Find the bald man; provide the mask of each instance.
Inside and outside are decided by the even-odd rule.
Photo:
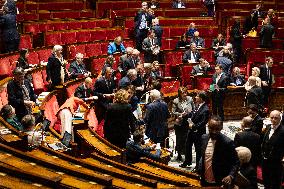
[[[265,133],[262,145],[262,153],[263,157],[262,168],[262,175],[265,188],[270,189],[277,189],[281,188],[282,179],[283,171],[282,161],[284,154],[284,128],[282,124],[281,123],[281,112],[277,110],[273,110],[270,114],[271,125],[268,125]]]
[[[236,148],[237,147],[242,146],[246,147],[250,150],[252,154],[251,161],[250,161],[255,168],[258,164],[260,159],[260,155],[261,143],[260,137],[257,133],[253,132],[252,127],[253,118],[252,118],[249,116],[242,118],[241,126],[242,130],[243,131],[236,133],[234,140]]]

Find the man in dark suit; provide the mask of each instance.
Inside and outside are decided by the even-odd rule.
[[[184,168],[192,164],[192,146],[194,143],[196,154],[196,171],[198,168],[198,163],[201,157],[201,136],[206,133],[206,125],[209,119],[209,109],[206,103],[207,99],[207,96],[205,92],[199,92],[195,98],[196,100],[196,109],[191,113],[186,116],[188,119],[185,118],[182,124],[190,125],[189,126],[189,131],[187,135],[186,146],[185,161],[179,166]]]
[[[104,117],[106,109],[108,104],[112,102],[112,99],[114,95],[114,90],[116,87],[114,80],[112,76],[112,68],[108,67],[107,67],[104,75],[97,79],[94,86],[94,93],[92,93],[96,96],[98,96],[98,100],[95,105],[96,108],[95,108],[98,121],[100,123]]]
[[[270,24],[270,20],[269,18],[265,18],[263,22],[263,25],[259,34],[260,36],[260,47],[263,48],[272,48],[273,44],[272,43],[272,39],[274,32],[274,27]]]
[[[218,38],[213,39],[211,46],[211,47],[215,49],[215,54],[214,52],[215,57],[217,57],[219,53],[223,48],[225,45],[226,47],[226,41],[221,33],[219,33],[217,37]]]
[[[251,89],[248,90],[246,96],[246,105],[249,106],[251,104],[255,104],[257,105],[259,110],[261,111],[263,108],[263,93],[261,87],[257,86],[256,83],[256,77],[252,76],[250,76],[248,80],[249,81],[249,85],[252,86]]]
[[[209,70],[210,72],[212,69],[210,65],[205,59],[201,58],[199,60],[199,65],[194,66],[192,70],[191,75],[207,75]]]
[[[195,43],[198,49],[199,48],[205,48],[205,43],[203,38],[199,37],[199,33],[200,32],[196,31],[194,32],[194,36],[191,38],[190,43]]]
[[[170,116],[170,115],[167,104],[163,101],[161,99],[161,95],[159,91],[155,89],[150,91],[150,96],[152,103],[146,105],[146,111],[144,120],[146,125],[146,136],[150,138],[154,143],[161,143],[161,147],[165,147],[165,138],[169,136],[168,129],[167,120]]]
[[[127,47],[126,50],[126,54],[125,54],[121,56],[120,55],[119,61],[119,65],[118,69],[122,76],[124,77],[129,69],[135,69],[136,65],[133,61],[132,56],[133,50],[135,50],[131,47]]]
[[[223,71],[222,65],[218,64],[215,66],[215,73],[212,78],[212,83],[210,87],[210,89],[212,92],[212,107],[213,113],[214,115],[218,115],[220,116],[222,120],[224,120],[224,116],[223,103],[225,97],[225,93],[227,89],[228,83],[229,85],[229,80],[225,73]]]
[[[220,132],[223,127],[223,123],[219,117],[214,116],[209,120],[208,125],[209,134],[202,135],[202,140],[201,151],[202,157],[200,161],[199,172],[201,174],[202,182],[202,186],[220,186],[224,185],[230,188],[233,186],[234,180],[237,173],[239,169],[239,161],[237,153],[235,149],[234,142],[226,136]]]
[[[8,100],[8,104],[9,104],[15,108],[15,112],[18,119],[19,120],[21,120],[25,115],[33,113],[32,112],[32,108],[35,104],[36,100],[36,96],[32,87],[29,80],[25,79],[25,73],[23,69],[24,68],[17,67],[13,72],[14,79],[10,81],[9,82],[7,86]]]
[[[156,60],[157,62],[160,49],[159,42],[154,31],[155,30],[150,30],[148,34],[148,37],[144,39],[142,44],[142,48],[144,52],[144,62],[147,63],[151,63]]]
[[[233,62],[232,61],[230,58],[230,55],[228,51],[226,49],[224,52],[223,50],[222,56],[218,56],[216,62],[216,64],[220,64],[222,67],[224,73],[229,77],[231,74],[231,70]]]
[[[263,102],[264,106],[267,106],[268,104],[269,97],[271,89],[272,83],[272,74],[273,58],[271,57],[266,57],[265,64],[261,65],[260,68],[260,73],[259,78],[261,79],[262,85],[263,96],[264,96]]]
[[[163,30],[159,24],[159,20],[160,19],[156,18],[152,20],[152,30],[154,30],[155,35],[158,41],[158,44],[161,48],[162,44],[162,40]]]
[[[155,149],[152,147],[145,147],[141,146],[144,144],[144,134],[142,131],[138,130],[136,130],[133,134],[133,141],[131,140],[127,141],[126,146],[126,154],[127,162],[130,163],[135,163],[140,161],[138,160],[142,157],[146,157],[155,160],[159,160],[159,159],[161,155],[161,148],[159,147],[156,148],[156,153],[154,154],[150,153],[152,152],[150,151]]]
[[[78,86],[75,91],[74,96],[84,100],[84,101],[88,101],[96,99],[97,98],[93,96],[94,94],[92,88],[92,79],[89,77],[88,76],[85,80],[85,82]]]
[[[83,62],[83,57],[84,55],[80,53],[77,53],[75,58],[77,59],[71,63],[69,69],[70,77],[73,79],[75,79],[79,77],[85,77],[90,76],[91,73],[88,71],[87,70],[84,63]]]
[[[203,0],[206,7],[207,7],[208,11],[208,16],[214,17],[215,15],[215,9],[216,1],[218,0]]]
[[[137,76],[137,71],[134,69],[129,69],[127,73],[127,75],[120,79],[119,83],[118,84],[118,88],[120,89],[124,88],[124,89],[128,87],[128,86],[132,84],[132,82],[136,80]]]
[[[181,0],[174,0],[172,4],[172,8],[186,8],[185,5],[185,3]]]
[[[189,50],[185,51],[184,55],[183,56],[183,63],[197,63],[201,57],[200,52],[198,51],[195,43],[191,43],[190,48]]]
[[[258,115],[259,110],[257,105],[255,104],[250,104],[249,107],[247,114],[248,112],[248,114],[253,120],[251,124],[251,127],[252,131],[256,133],[260,136],[262,136],[263,120],[259,114]]]
[[[135,31],[136,47],[140,52],[142,49],[142,44],[143,40],[147,37],[148,30],[151,23],[151,17],[147,12],[148,7],[147,2],[142,2],[142,8],[139,10],[134,19],[135,25],[134,27]]]
[[[242,118],[241,126],[242,130],[243,131],[236,133],[234,140],[236,148],[237,147],[242,146],[246,147],[250,150],[252,155],[250,161],[255,168],[256,168],[259,163],[261,156],[261,140],[259,135],[252,131],[252,125],[253,119],[249,116]]]
[[[273,110],[270,114],[271,125],[268,126],[266,131],[264,137],[262,144],[262,153],[263,157],[262,166],[262,175],[265,188],[270,189],[279,189],[281,188],[283,172],[283,166],[282,161],[284,154],[284,127],[281,123],[281,114],[282,113],[277,110]]]

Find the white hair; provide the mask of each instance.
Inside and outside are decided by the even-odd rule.
[[[152,24],[154,25],[158,25],[159,23],[159,19],[157,18],[153,19],[152,20]]]
[[[76,58],[83,58],[85,56],[81,53],[77,53],[76,56]]]
[[[238,154],[239,159],[242,164],[244,163],[248,163],[250,161],[251,157],[251,152],[248,148],[243,146],[240,146],[236,148],[236,150]]]
[[[158,89],[154,89],[150,91],[150,96],[152,100],[157,100],[161,98],[161,94],[160,91],[156,90]]]
[[[129,77],[132,76],[136,76],[137,75],[137,71],[134,69],[129,69],[127,73],[128,78]]]
[[[55,52],[63,49],[64,48],[60,45],[55,45],[53,48],[53,52]]]
[[[131,47],[127,47],[126,50],[127,55],[128,54],[132,54],[134,49]]]

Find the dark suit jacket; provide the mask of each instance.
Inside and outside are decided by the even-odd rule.
[[[158,160],[160,158],[161,154],[161,150],[156,150],[156,154],[153,154],[149,151],[151,151],[151,148],[143,147],[142,146],[138,144],[133,141],[127,141],[126,146],[126,152],[127,162],[131,163],[135,163],[140,161],[138,160],[142,157],[146,157],[154,160]]]
[[[172,5],[172,8],[178,8],[178,2],[176,1],[174,1]],[[181,2],[181,4],[184,8],[185,7],[185,3],[183,2]]]
[[[125,88],[132,84],[132,82],[130,80],[126,75],[125,77],[121,78],[118,84],[118,88],[120,89]]]
[[[206,133],[206,125],[209,119],[210,111],[209,113],[209,109],[207,105],[208,104],[204,104],[196,111],[195,109],[192,114],[191,119],[194,124],[191,130],[192,131],[197,131],[197,134],[201,135]],[[188,114],[187,118],[190,116]],[[187,119],[184,119],[186,121],[187,123]]]
[[[146,126],[146,134],[150,139],[156,143],[157,143],[157,138],[166,138],[167,136],[168,129],[167,126],[167,120],[170,116],[170,115],[167,104],[161,100],[157,100],[147,105],[146,106],[146,114],[144,119]]]
[[[249,106],[251,104],[256,104],[260,110],[261,109],[263,108],[263,95],[261,87],[259,87],[255,85],[256,86],[254,86],[247,92],[246,97],[247,106]]]
[[[253,120],[251,124],[252,130],[254,132],[260,135],[261,136],[262,136],[263,120],[260,115],[257,114],[257,115]]]
[[[231,62],[233,61],[228,58],[229,57],[220,56],[218,58],[217,56],[216,64],[220,64],[222,66],[224,73],[228,76],[230,76],[232,65],[233,63]]]
[[[195,43],[197,47],[201,47],[204,48],[205,47],[205,43],[203,38],[199,37],[198,38],[194,37],[192,37],[190,41],[190,43]]]
[[[222,179],[227,176],[229,175],[233,177],[234,178],[239,168],[239,161],[237,153],[235,149],[235,146],[233,141],[226,136],[220,133],[217,138],[216,141],[212,159],[212,167],[215,180],[218,185],[222,185]],[[204,160],[205,162],[205,151],[208,144],[209,138],[209,136],[210,135],[206,134],[202,136],[202,140],[201,151],[202,157],[200,162],[201,164],[200,169],[201,167],[201,173],[202,181],[204,181],[205,165]]]
[[[220,90],[218,91],[224,93],[227,89],[228,83],[229,85],[229,80],[225,73],[222,73],[221,77],[220,78],[217,83],[216,83],[217,75],[215,74],[213,75],[212,80],[212,84],[217,84],[218,85]],[[215,91],[217,91],[216,89]]]
[[[81,84],[81,85],[77,87],[75,91],[74,96],[82,99],[87,98],[93,96],[93,92],[92,89],[87,89],[84,84]]]
[[[252,18],[251,15],[247,17],[244,23],[243,30],[243,34],[248,34],[249,32],[250,31],[251,31],[254,26],[255,30],[257,30],[258,24],[258,18],[257,14],[254,14],[254,15]]]
[[[188,63],[188,60],[191,60],[191,50],[190,49],[186,51],[185,52],[183,56],[183,63]],[[196,50],[193,54],[194,56],[195,61],[198,62],[201,57],[200,52]]]
[[[121,71],[123,76],[125,76],[126,75],[128,70],[131,69],[135,69],[136,66],[134,62],[133,61],[132,57],[127,55],[128,54],[123,54],[125,55],[120,56],[119,63],[120,65],[118,66],[122,69],[119,71]]]
[[[239,76],[231,76],[230,81],[230,83],[233,83],[237,86],[243,86],[245,84],[245,80],[243,76],[241,75],[237,75]]]
[[[15,108],[15,112],[18,118],[18,120],[21,120],[24,116],[28,114],[29,112],[25,105],[24,106],[24,101],[22,89],[22,88],[23,87],[13,80],[10,80],[7,86],[8,100],[8,104],[9,104]],[[30,83],[30,81],[26,80],[25,79],[24,83],[29,93],[30,100],[35,102],[36,100],[36,96],[34,93],[34,91]]]
[[[206,6],[214,4],[213,3],[213,1],[211,0],[205,0],[204,3]],[[215,0],[214,3],[215,5],[217,1]]]
[[[136,31],[137,29],[138,31],[141,21],[143,13],[144,15],[145,13],[147,25],[148,28],[151,24],[152,19],[151,19],[152,17],[147,13],[140,10],[139,10],[134,19],[135,25],[134,27]]]
[[[131,109],[131,105],[127,104],[125,104],[111,103],[107,108],[106,115],[105,113],[104,133],[105,138],[109,140],[109,139],[122,138],[126,141],[130,136],[131,129],[135,128],[134,127],[134,122],[133,115]]]
[[[3,40],[3,41],[8,42],[14,40],[19,40],[20,38],[17,28],[16,21],[16,14],[9,14],[11,13],[0,16],[0,24],[2,24]]]
[[[260,135],[259,135],[252,131],[252,129],[245,129],[244,131],[236,133],[234,140],[236,148],[237,147],[242,146],[246,147],[250,149],[252,155],[251,160],[252,165],[256,166],[260,161],[261,155],[261,142]]]
[[[250,181],[250,182],[247,186],[243,186],[242,188],[249,189],[258,189],[257,182],[257,176],[255,168],[250,164],[242,164],[240,168],[240,172],[244,177]],[[240,186],[239,188],[241,188]]]
[[[211,66],[207,67],[207,66],[202,68],[201,69],[199,65],[197,65],[193,67],[191,74],[193,75],[197,75],[199,73],[204,73],[202,74],[206,75],[209,73],[207,72],[212,70]]]
[[[79,76],[88,72],[86,69],[85,64],[79,64],[75,61],[73,61],[70,65],[69,70],[72,79],[75,79]]]
[[[269,67],[270,71],[270,75],[267,74],[267,68],[265,64],[264,64],[259,67],[260,69],[260,73],[259,77],[261,80],[262,81],[266,81],[270,87],[272,84],[272,69],[270,68]]]
[[[47,81],[51,79],[52,83],[53,86],[60,85],[61,83],[61,67],[62,65],[60,61],[56,58],[54,54],[53,54],[48,58],[48,62],[46,68],[47,77],[46,79]]]
[[[149,37],[148,37],[144,39],[142,43],[142,48],[144,51],[144,62],[148,63],[152,63],[153,61],[153,53],[151,49],[152,45]],[[154,38],[153,41],[154,41],[153,46],[159,46],[159,43],[157,38]]]
[[[268,25],[263,25],[259,34],[260,36],[260,46],[266,48],[271,48],[273,46],[272,43],[272,37],[274,33],[274,27],[270,24]]]
[[[178,49],[182,47],[182,48],[186,48],[190,45],[189,41],[187,41],[179,40],[176,45],[176,49]]]
[[[155,31],[154,32],[156,37],[158,41],[158,45],[161,46],[162,46],[162,40],[163,30],[160,25],[156,25],[151,28]]]
[[[264,136],[264,138],[262,144],[262,153],[263,157],[268,159],[271,163],[277,163],[277,164],[281,162],[284,155],[284,126],[282,125],[280,125],[273,134],[269,140],[269,135],[271,128],[271,126],[268,126],[267,130]]]
[[[110,80],[108,84],[105,78],[105,77],[102,76],[96,80],[94,87],[94,95],[97,96],[98,96],[99,100],[103,100],[104,98],[103,99],[103,94],[112,94],[114,89],[116,88],[115,83],[113,79]]]

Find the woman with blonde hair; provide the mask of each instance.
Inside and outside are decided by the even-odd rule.
[[[261,87],[261,79],[259,78],[260,70],[258,67],[253,67],[252,70],[252,76],[254,76],[256,80],[256,86]],[[249,91],[253,86],[250,85],[249,80],[244,84],[246,85],[244,85],[246,90]]]
[[[112,41],[108,46],[108,52],[107,50],[108,55],[110,55],[118,53],[125,53],[125,49],[126,50],[122,42],[123,40],[121,36],[119,36],[115,38],[113,43]]]
[[[121,148],[125,148],[126,147],[126,143],[129,137],[130,137],[130,132],[134,130],[134,125],[135,121],[134,116],[132,113],[131,105],[129,103],[128,105],[129,99],[129,94],[126,90],[122,89],[121,89],[116,92],[114,96],[113,103],[109,104],[106,111],[104,127],[104,135],[107,140],[114,145],[115,145]]]

